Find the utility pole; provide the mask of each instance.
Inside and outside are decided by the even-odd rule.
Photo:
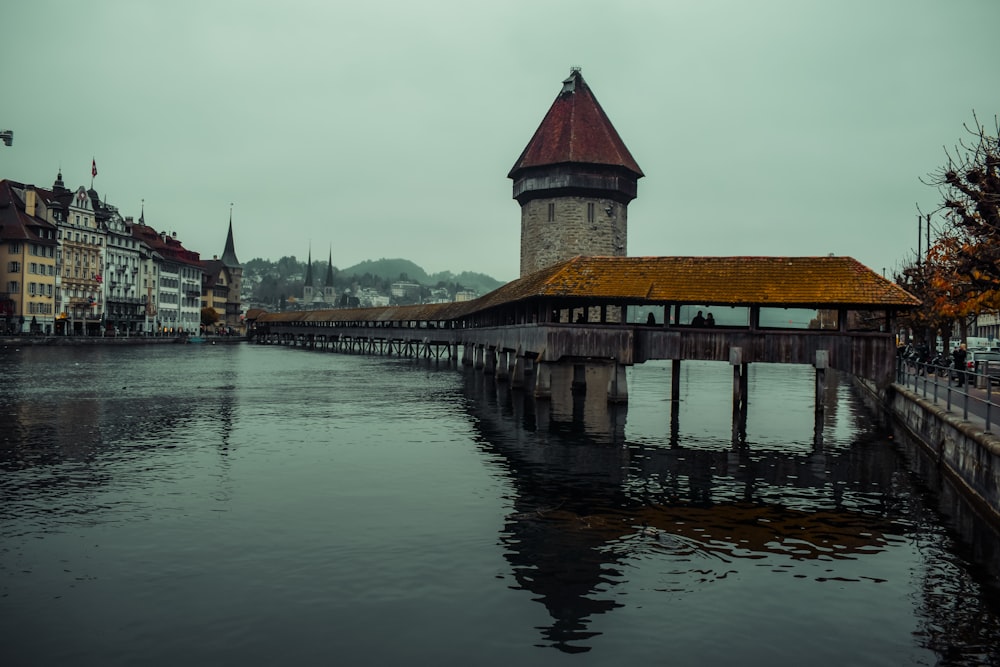
[[[921,264],[922,252],[921,246],[923,234],[922,227],[922,216],[918,214],[918,243],[917,258],[917,262],[918,268]]]
[[[931,215],[929,212],[926,216],[926,238],[927,242],[926,245],[928,256],[930,251],[931,227],[930,221],[931,219]]]

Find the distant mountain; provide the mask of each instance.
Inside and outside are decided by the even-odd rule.
[[[404,275],[406,279],[426,285],[431,281],[424,269],[407,259],[389,259],[383,258],[378,260],[366,260],[356,265],[339,270],[342,276],[358,275],[359,276],[369,273],[374,276],[393,281],[399,280]]]
[[[367,273],[388,280],[395,281],[404,276],[409,280],[432,287],[442,282],[446,284],[455,283],[466,289],[476,290],[481,294],[485,294],[498,288],[505,283],[485,274],[467,271],[457,274],[447,271],[429,274],[421,267],[409,260],[397,258],[392,260],[384,258],[377,260],[367,260],[353,266],[342,269],[338,272],[342,277],[356,275],[361,276]]]

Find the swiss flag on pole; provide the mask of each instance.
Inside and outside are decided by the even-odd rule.
[[[96,159],[92,159],[92,177],[96,177],[97,174]]]

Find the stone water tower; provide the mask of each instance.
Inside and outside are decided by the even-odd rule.
[[[627,256],[627,204],[637,196],[637,181],[643,174],[577,68],[573,68],[556,99],[508,175],[513,181],[513,196],[521,206],[521,248],[520,275],[524,276],[557,262],[577,256]]]

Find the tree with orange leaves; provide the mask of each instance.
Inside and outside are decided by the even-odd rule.
[[[965,233],[961,227],[954,227],[941,235],[933,246],[928,250],[926,266],[929,286],[925,298],[930,299],[930,306],[941,322],[958,322],[960,329],[960,339],[966,339],[968,324],[983,311],[995,311],[1000,305],[1000,292],[989,279],[981,275],[980,271],[970,265],[968,258],[977,256],[981,247],[989,242]]]
[[[953,320],[942,313],[939,305],[946,300],[947,294],[942,292],[942,286],[946,283],[938,275],[938,268],[925,261],[918,261],[903,267],[902,272],[896,275],[894,279],[896,283],[921,300],[921,305],[900,315],[897,323],[902,327],[910,330],[915,340],[922,340],[927,343],[929,349],[934,349],[936,336],[941,335],[942,339],[950,335]]]
[[[944,216],[949,226],[946,251],[954,271],[967,279],[971,289],[983,295],[1000,290],[1000,122],[994,117],[995,128],[991,134],[973,113],[974,125],[964,125],[968,137],[950,151],[946,149],[946,163],[924,182],[938,188],[942,196]]]

